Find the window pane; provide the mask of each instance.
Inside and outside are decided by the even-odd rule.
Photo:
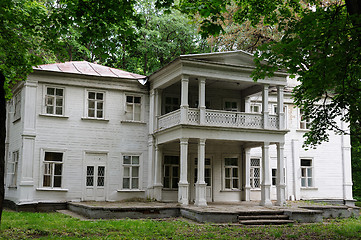
[[[173,105],[179,105],[179,99],[177,98],[173,98],[172,103],[173,101]]]
[[[97,112],[97,118],[103,118],[103,111],[99,110]]]
[[[172,182],[172,188],[174,189],[178,188],[178,184],[179,180],[177,177],[173,177]]]
[[[56,161],[60,162],[62,161],[63,153],[53,152],[45,152],[45,156],[44,160],[47,161]]]
[[[301,178],[301,185],[302,187],[306,187],[306,179],[305,178]]]
[[[233,179],[233,188],[238,188],[238,179]]]
[[[54,95],[54,93],[55,89],[53,88],[47,88],[47,94],[50,95]]]
[[[88,92],[88,98],[91,99],[95,99],[95,92]]]
[[[207,183],[207,186],[211,186],[211,178],[205,178],[205,182]]]
[[[276,174],[277,170],[276,169],[272,169],[272,177],[276,177]]]
[[[50,180],[50,176],[48,175],[44,175],[43,180],[43,186],[46,187],[50,187],[51,186],[50,183],[51,185]]]
[[[233,168],[232,174],[233,172],[233,177],[238,177],[238,168]]]
[[[138,181],[140,181],[136,178],[133,178],[132,181],[132,189],[137,189],[139,184]]]
[[[301,170],[301,177],[306,177],[306,170],[307,169],[303,168]]]
[[[86,179],[86,186],[93,186],[93,183],[94,181],[92,176],[87,176]]]
[[[62,107],[56,107],[56,114],[58,115],[62,115]]]
[[[166,177],[170,176],[170,167],[169,166],[165,166],[164,176]]]
[[[54,186],[52,187],[61,187],[61,176],[54,176]]]
[[[230,185],[230,179],[226,179],[225,182],[225,188],[230,189],[231,188]]]
[[[312,178],[308,178],[308,187],[312,187]]]
[[[132,177],[139,177],[139,167],[133,167],[132,170]]]
[[[134,103],[139,103],[137,104],[141,103],[141,97],[134,97]]]
[[[169,177],[164,177],[164,188],[170,188],[170,184]]]
[[[48,106],[46,109],[46,113],[51,114],[53,114],[54,110],[54,107],[52,106]]]
[[[94,109],[95,107],[95,101],[93,100],[88,100],[88,108],[90,109]]]
[[[205,159],[205,164],[206,166],[210,166],[211,164],[211,160],[208,158]]]
[[[172,98],[168,97],[166,97],[165,102],[167,104],[171,104],[172,102]]]
[[[225,158],[225,165],[228,166],[238,166],[238,159],[236,158]]]
[[[131,157],[129,156],[123,156],[123,163],[126,164],[131,164]]]
[[[225,177],[229,178],[230,176],[230,168],[226,168],[225,171]]]
[[[127,96],[126,98],[126,102],[129,103],[133,103],[133,96]]]
[[[251,166],[260,166],[260,159],[251,159]]]
[[[61,175],[62,173],[62,164],[55,164],[54,174],[57,175]]]
[[[59,96],[63,96],[63,89],[56,89],[56,95]]]
[[[132,159],[132,164],[139,164],[139,156],[133,156]]]
[[[49,106],[53,106],[54,104],[54,97],[48,96],[46,98],[46,105]]]
[[[97,102],[97,108],[98,110],[102,110],[103,108],[103,102]]]
[[[205,170],[205,178],[210,178],[211,176],[211,169],[207,168]]]
[[[105,176],[105,167],[103,166],[99,166],[98,169],[98,176]]]
[[[87,175],[89,176],[93,176],[94,174],[94,166],[87,166]]]
[[[96,99],[99,100],[103,100],[103,93],[97,93],[96,95]]]
[[[88,110],[88,117],[94,117],[95,115],[95,111],[93,110]]]
[[[177,166],[173,166],[172,171],[172,176],[174,177],[178,177],[179,175],[178,171],[179,173],[179,168]]]
[[[254,168],[254,176],[255,178],[259,178],[260,176],[260,168]]]
[[[130,187],[130,179],[128,178],[123,178],[123,188],[125,189],[129,189]]]
[[[130,175],[130,168],[128,167],[124,167],[124,171],[123,176],[125,177],[129,177]]]
[[[98,179],[97,186],[104,186],[104,177],[99,177],[98,175]]]
[[[312,160],[305,159],[301,159],[301,166],[312,166],[311,161]]]

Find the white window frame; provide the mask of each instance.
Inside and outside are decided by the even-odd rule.
[[[298,128],[302,130],[309,130],[310,128],[310,120],[308,119],[302,119],[302,115],[303,109],[300,109],[299,107],[298,113],[299,115]]]
[[[142,107],[144,99],[142,95],[136,94],[125,94],[125,117],[126,121],[131,121],[138,122],[142,121],[143,117],[142,119],[143,114],[142,113],[143,109]],[[136,106],[139,106],[140,110],[139,111],[139,119],[135,119],[135,112]],[[138,103],[135,102],[135,98],[140,98],[140,102]],[[128,97],[132,97],[132,103],[128,102]],[[128,106],[131,106],[132,110],[130,111],[128,111]],[[129,120],[128,118],[129,114],[131,114],[131,118]]]
[[[9,177],[8,180],[9,180],[8,185],[8,187],[17,187],[17,182],[18,168],[18,164],[20,156],[20,154],[19,150],[17,150],[12,152],[10,161],[8,163],[8,169],[7,173]]]
[[[43,104],[42,102],[43,109],[43,113],[44,115],[53,116],[65,116],[65,88],[63,87],[52,85],[45,85],[43,91],[44,91],[43,98]],[[53,106],[53,110],[52,113],[48,113],[47,109],[48,105],[47,103],[48,97],[48,96],[52,96],[54,98],[52,108]],[[62,105],[57,107],[61,107],[62,111],[62,113],[61,114],[57,114],[56,111],[57,106],[56,103],[58,99],[62,99]],[[48,88],[53,88],[54,90],[54,95],[48,95],[47,92]],[[58,96],[56,95],[56,91],[57,89],[61,89],[63,91],[63,95],[62,96]]]
[[[18,92],[18,93],[14,95],[13,99],[14,109],[13,117],[13,122],[14,122],[20,119],[21,117],[21,92]]]
[[[121,158],[122,164],[122,174],[121,189],[124,190],[140,190],[141,188],[141,180],[142,182],[141,175],[141,155],[139,154],[135,154],[129,153],[131,154],[122,154],[122,160]],[[124,187],[124,180],[125,178],[129,178],[129,187]],[[133,184],[134,179],[137,179],[138,181],[138,186],[133,188],[132,186]],[[133,172],[135,171],[135,168],[138,168],[138,176],[133,176]],[[130,163],[125,163],[125,159],[126,157],[130,157]],[[125,174],[127,167],[129,170],[129,176],[125,176]],[[138,163],[133,163],[133,158],[138,158]]]
[[[241,107],[240,100],[238,99],[230,98],[226,98],[224,99],[223,100],[223,110],[226,111],[236,112],[240,112],[240,105]],[[226,107],[226,103],[228,102],[232,104],[231,105],[234,103],[236,103],[237,107],[235,109],[233,106],[229,107]]]
[[[223,188],[225,191],[240,190],[241,185],[240,168],[240,157],[237,155],[224,155],[222,159],[223,170],[222,171],[223,178],[222,176],[223,184]],[[235,165],[226,165],[226,159],[237,159],[237,166]],[[226,180],[229,180],[230,182],[230,188],[227,188],[226,185]],[[234,176],[233,171],[233,169],[237,169],[237,176]],[[233,181],[236,180],[238,185],[238,187],[234,187],[233,184],[234,186]],[[229,172],[230,174],[227,178],[226,173],[226,169],[230,169]]]
[[[106,92],[101,90],[90,89],[86,89],[85,94],[85,115],[87,119],[101,119],[99,120],[105,119],[105,115],[106,113],[105,109],[106,103]],[[89,100],[94,100],[94,116],[89,116]],[[98,101],[99,102],[102,102],[102,117],[97,117],[97,111],[99,110],[97,106]],[[103,99],[100,100],[96,99],[96,97],[98,93],[104,94],[103,95]],[[89,99],[89,93],[95,93],[95,99]]]
[[[250,112],[252,113],[256,113],[260,114],[262,111],[262,104],[258,103],[250,103]],[[258,111],[255,111],[255,107],[259,108],[258,109]]]
[[[169,154],[164,154],[163,159],[163,181],[163,185],[164,189],[171,190],[178,190],[178,187],[177,187],[173,187],[173,181],[178,178],[178,182],[176,182],[176,184],[177,186],[180,179],[180,157],[179,155]],[[170,157],[177,157],[178,159],[178,163],[165,163],[165,158],[169,156]],[[169,167],[169,176],[166,177],[169,177],[169,187],[166,187],[165,185],[165,181],[166,175],[165,177],[166,167]],[[173,168],[176,167],[178,168],[178,174],[175,178],[175,176],[173,176]]]
[[[314,180],[314,172],[313,168],[314,164],[314,160],[311,158],[300,158],[300,168],[301,172],[300,175],[300,179],[301,183],[300,184],[301,188],[313,188],[315,187]],[[306,160],[311,162],[310,166],[303,166],[302,164],[302,160]],[[302,180],[304,179],[305,184],[303,187],[302,183]],[[309,179],[311,179],[311,186],[308,182]],[[309,176],[310,174],[308,173],[311,173],[311,176]],[[304,175],[303,177],[303,173],[305,173]]]
[[[260,189],[261,183],[261,158],[257,157],[251,157],[250,160],[250,184],[252,189]],[[252,159],[257,159],[259,161],[259,165],[255,166],[257,165],[252,166]],[[259,177],[255,177],[255,169],[259,169]],[[258,186],[255,185],[255,180],[258,179]]]
[[[41,173],[40,178],[41,176],[40,184],[41,184],[40,188],[47,189],[62,189],[63,187],[64,173],[65,151],[65,150],[46,149],[42,149],[42,156]],[[62,155],[62,161],[47,161],[45,160],[46,154],[47,152],[54,153],[61,153]],[[46,175],[50,176],[50,186],[44,186],[44,176]],[[55,172],[55,165],[61,165],[61,175],[56,175]],[[54,186],[54,182],[55,177],[59,177],[60,176],[61,177],[60,186]],[[45,173],[46,165],[49,164],[49,173]]]

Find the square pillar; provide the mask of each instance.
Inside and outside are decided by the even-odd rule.
[[[286,188],[285,182],[285,178],[284,173],[285,175],[284,166],[284,144],[283,142],[281,143],[277,143],[277,176],[276,180],[277,196],[277,205],[279,206],[283,206],[285,203],[285,186]]]
[[[198,150],[198,160],[197,177],[197,181],[195,185],[196,189],[196,193],[195,204],[197,206],[207,206],[206,197],[206,185],[207,185],[205,181],[205,144],[206,140],[204,139],[199,139]]]
[[[158,117],[161,116],[161,103],[162,93],[162,89],[155,89],[154,92],[154,97],[153,104],[154,104],[153,108],[154,114],[149,116],[151,117],[149,118],[153,118],[153,130],[157,130],[158,128]],[[152,101],[152,93],[151,96],[150,100]],[[149,103],[152,105],[152,102]]]
[[[162,146],[158,145],[156,145],[155,148],[155,158],[154,177],[154,184],[153,188],[154,194],[154,198],[159,201],[162,199],[162,190],[163,186],[161,181],[162,175]]]
[[[268,129],[269,121],[269,112],[268,107],[269,89],[269,85],[265,85],[267,84],[263,85],[262,96],[262,105],[263,123],[263,127],[264,129]]]
[[[250,179],[250,148],[246,148],[244,149],[245,167],[245,175],[244,173],[245,179],[245,184],[244,189],[245,193],[244,198],[245,201],[250,201],[250,194],[251,190]]]
[[[282,86],[277,86],[277,107],[278,125],[278,129],[282,130],[285,129],[285,121],[284,104],[284,87]]]
[[[199,95],[198,93],[199,98],[198,102],[199,102],[198,106],[199,110],[199,124],[205,124],[205,112],[206,108],[205,95],[205,83],[206,79],[202,77],[200,78],[198,78],[199,84]]]
[[[187,180],[187,172],[188,152],[188,138],[181,138],[180,141],[180,180],[178,184],[178,202],[182,204],[183,205],[188,205],[189,203],[188,194],[189,184]]]
[[[148,178],[147,193],[147,197],[151,199],[154,198],[153,187],[153,186],[154,180],[153,182],[154,177],[154,173],[153,169],[154,165],[154,160],[155,150],[153,137],[154,136],[150,135],[148,141],[148,164],[147,169],[148,167]]]
[[[188,107],[189,109],[188,100],[188,91],[189,77],[185,75],[182,75],[181,82],[181,103],[180,107],[181,115],[181,124],[184,124],[188,122]]]
[[[262,176],[261,174],[262,179],[261,186],[261,200],[260,205],[263,206],[272,206],[272,203],[270,199],[271,178],[271,174],[269,154],[269,142],[264,142],[262,148],[262,164],[261,168]]]

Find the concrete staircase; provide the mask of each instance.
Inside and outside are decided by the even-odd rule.
[[[289,219],[288,215],[284,215],[283,211],[253,211],[249,212],[243,212],[239,213],[238,218],[239,223],[245,225],[276,225],[289,224],[294,223],[294,221]]]

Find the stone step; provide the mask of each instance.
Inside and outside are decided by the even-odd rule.
[[[276,220],[287,220],[290,218],[286,215],[251,215],[249,216],[238,216],[238,220],[261,220],[265,219]]]
[[[261,220],[243,220],[239,221],[240,224],[247,225],[276,225],[291,224],[295,222],[292,220],[288,220],[270,219],[265,219]]]
[[[261,210],[259,211],[248,211],[238,212],[238,215],[241,216],[252,216],[269,215],[283,215],[284,213],[284,211],[265,210]]]

